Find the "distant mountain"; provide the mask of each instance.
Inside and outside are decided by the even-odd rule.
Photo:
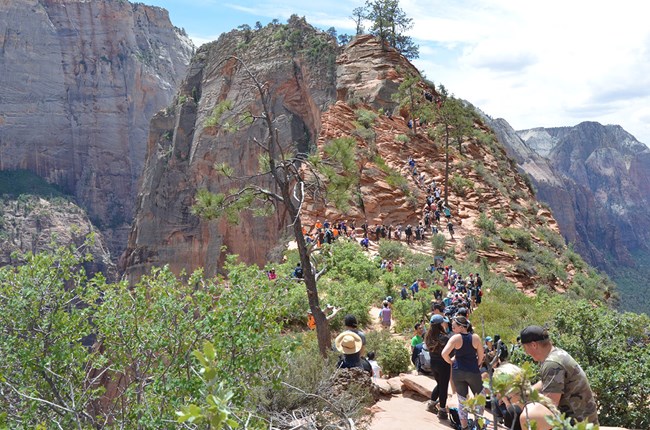
[[[493,120],[488,118],[488,122],[522,170],[533,180],[539,199],[549,204],[564,236],[589,263],[605,271],[618,283],[622,293],[622,308],[650,312],[650,301],[644,298],[648,295],[642,290],[648,286],[642,274],[650,260],[650,210],[650,149],[619,126],[584,122],[573,127],[537,128],[515,132],[504,119]]]
[[[124,1],[34,0],[13,0],[0,2],[0,125],[0,170],[26,169],[59,186],[85,209],[94,223],[103,231],[114,254],[119,255],[126,241],[126,233],[132,221],[138,181],[143,168],[149,122],[154,113],[169,104],[186,69],[194,48],[184,31],[171,25],[167,10]]]

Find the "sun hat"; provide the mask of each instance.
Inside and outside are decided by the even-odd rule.
[[[345,331],[336,336],[335,343],[336,349],[344,354],[353,354],[357,353],[361,350],[362,346],[362,339],[355,333],[351,331]]]

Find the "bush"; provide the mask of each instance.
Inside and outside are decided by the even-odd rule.
[[[502,239],[507,242],[514,242],[517,247],[523,250],[528,251],[532,251],[533,247],[533,242],[530,233],[524,230],[516,228],[505,228],[500,233]]]
[[[410,142],[410,138],[406,135],[402,134],[400,134],[395,137],[395,141],[398,143],[400,143],[405,144]]]
[[[430,305],[423,300],[419,300],[417,296],[415,300],[396,300],[393,306],[393,317],[396,321],[395,328],[395,332],[405,332],[410,333],[413,329],[414,325],[427,317]]]
[[[397,241],[387,240],[381,240],[379,244],[379,256],[383,259],[392,260],[396,260],[402,258],[407,250],[401,243]]]
[[[462,196],[466,196],[468,191],[474,189],[474,182],[455,173],[450,179],[450,187],[457,195]]]
[[[438,253],[442,253],[442,251],[444,251],[446,244],[446,239],[444,235],[440,234],[435,234],[431,237],[431,241],[434,252]]]
[[[485,212],[481,212],[478,218],[475,222],[475,225],[485,233],[489,233],[496,234],[497,231],[495,222],[491,219],[489,219]]]
[[[382,369],[382,371],[390,377],[396,376],[402,373],[407,372],[410,365],[410,354],[401,340],[391,337],[387,337],[378,347],[376,351],[378,362]]]
[[[359,109],[355,111],[355,112],[358,123],[364,128],[368,129],[372,127],[377,120],[378,116],[375,112],[369,110],[363,109]]]

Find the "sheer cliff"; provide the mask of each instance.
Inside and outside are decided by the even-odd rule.
[[[589,263],[605,271],[616,281],[627,268],[633,271],[647,265],[642,256],[648,255],[648,246],[650,226],[650,214],[647,209],[649,203],[650,149],[619,126],[603,125],[593,122],[584,122],[573,127],[539,128],[514,132],[505,120],[493,120],[490,124],[519,165],[532,179],[538,192],[538,198],[551,207],[560,227],[562,234]],[[623,295],[622,301],[625,308],[643,311],[648,310],[635,307],[639,302],[635,293],[641,285],[627,286],[619,284],[624,292],[631,293]]]
[[[134,211],[138,181],[143,167],[149,122],[155,112],[169,104],[185,72],[194,48],[182,31],[173,27],[165,10],[124,1],[34,0],[14,0],[0,2],[0,122],[0,170],[26,169],[61,187],[75,198],[88,212],[92,220],[106,235],[113,253],[119,253],[123,248]]]
[[[271,88],[274,126],[282,140],[309,153],[321,152],[327,143],[340,137],[352,137],[357,144],[355,159],[360,181],[347,210],[337,210],[331,202],[308,198],[302,208],[303,225],[311,227],[318,221],[354,220],[358,228],[362,223],[406,226],[423,222],[427,189],[435,184],[445,189],[446,153],[449,152],[449,204],[456,230],[454,238],[441,231],[442,253],[481,262],[531,293],[542,287],[566,292],[574,282],[574,275],[584,269],[574,266],[551,212],[536,201],[527,183],[480,117],[459,103],[457,113],[467,125],[445,144],[445,130],[452,130],[437,113],[414,130],[407,126],[411,108],[443,109],[442,95],[422,78],[410,90],[415,104],[400,105],[393,99],[408,76],[420,76],[417,70],[395,50],[385,49],[371,36],[358,36],[340,52],[332,39],[294,18],[286,25],[273,24],[255,31],[233,31],[199,50],[173,104],[152,119],[147,158],[136,218],[121,265],[133,280],[154,266],[167,264],[176,272],[203,267],[209,275],[218,272],[227,253],[237,254],[248,263],[266,264],[288,241],[288,222],[281,206],[268,218],[253,218],[252,211],[242,211],[235,226],[224,219],[208,222],[191,213],[198,189],[205,188],[215,193],[239,188],[247,182],[224,178],[219,166],[226,163],[233,168],[232,178],[256,175],[261,151],[254,141],[262,142],[267,129],[257,119],[251,126],[223,128],[215,127],[212,117],[227,114],[229,108],[259,113],[259,105],[246,74],[236,73],[243,66],[230,56],[237,55],[264,86]],[[413,175],[406,162],[410,156],[416,161],[418,175]],[[422,252],[433,252],[428,238],[426,243],[414,247]],[[256,180],[256,184],[273,189],[274,184]]]

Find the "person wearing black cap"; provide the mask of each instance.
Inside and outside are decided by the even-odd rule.
[[[532,325],[522,330],[519,337],[520,342],[525,352],[540,364],[540,372],[541,380],[533,386],[552,401],[560,411],[577,422],[586,420],[591,423],[598,424],[597,406],[588,380],[585,373],[576,361],[565,351],[555,346],[551,343],[547,329],[540,326]],[[537,403],[526,405],[525,412],[521,413],[520,422],[524,429],[526,425],[526,418],[537,421],[538,429],[550,428],[543,417],[549,414],[548,409]]]
[[[366,340],[365,334],[358,328],[358,323],[356,318],[353,314],[349,314],[345,316],[344,321],[345,330],[350,331],[356,334],[361,338],[362,342],[362,348],[360,352],[362,356],[365,354],[365,350]]]

